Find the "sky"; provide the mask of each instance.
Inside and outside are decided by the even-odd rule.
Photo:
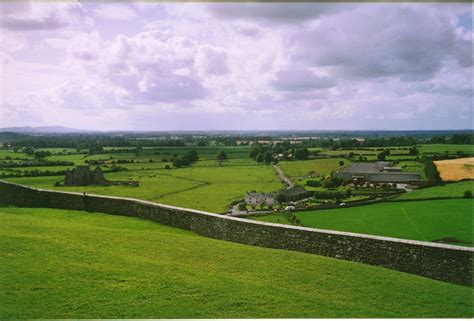
[[[97,130],[340,130],[468,129],[473,127],[472,3],[420,3],[169,3],[135,2],[99,3],[70,1],[59,3],[35,2],[0,3],[0,127],[57,125],[75,128]]]

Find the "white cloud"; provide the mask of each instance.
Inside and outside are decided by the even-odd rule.
[[[25,48],[27,46],[26,41],[26,37],[25,39],[24,35],[19,34],[15,34],[9,31],[5,30],[0,30],[0,46],[1,50],[8,52],[13,52],[18,51]]]
[[[61,29],[71,25],[76,25],[83,24],[86,19],[84,11],[81,4],[76,2],[56,3],[54,5],[47,3],[13,2],[6,3],[0,3],[0,27],[6,29],[16,31],[49,30]]]
[[[271,83],[277,90],[286,91],[305,91],[317,89],[328,88],[335,86],[335,81],[328,77],[322,77],[317,75],[309,69],[290,67],[288,69],[279,71],[276,73],[276,77]]]
[[[11,52],[2,54],[2,101],[12,126],[18,120],[17,111],[33,110],[37,121],[55,121],[71,122],[73,115],[88,128],[95,122],[101,124],[103,119],[114,118],[116,128],[137,127],[157,129],[202,128],[313,128],[365,128],[470,127],[470,113],[472,101],[472,32],[458,26],[458,18],[469,6],[394,4],[333,5],[309,4],[168,4],[96,4],[84,3],[79,11],[87,21],[92,14],[96,21],[87,25],[65,20],[65,10],[50,4],[40,10],[34,6],[23,12],[14,6],[5,6],[10,23],[2,26],[7,37],[2,41]],[[121,35],[113,30],[127,20],[136,26],[142,25],[142,31],[125,30]],[[41,35],[39,42],[50,49],[40,54],[23,50],[35,44],[37,34]],[[18,33],[14,30],[43,30],[39,32]]]
[[[226,75],[229,71],[228,60],[228,56],[225,50],[221,48],[215,48],[208,45],[200,47],[198,52],[195,58],[195,65],[201,75]]]
[[[131,6],[129,6],[122,4],[110,3],[106,3],[97,7],[93,12],[95,16],[99,18],[108,20],[125,21],[131,21],[137,17],[136,13]]]

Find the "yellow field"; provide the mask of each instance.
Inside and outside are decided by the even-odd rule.
[[[443,160],[434,162],[438,170],[443,181],[457,181],[463,179],[474,179],[474,156],[469,158],[464,158],[449,160]]]

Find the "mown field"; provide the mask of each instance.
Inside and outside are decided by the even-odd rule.
[[[401,200],[410,200],[430,198],[445,197],[463,197],[464,192],[471,190],[474,194],[474,181],[467,181],[452,183],[445,183],[442,185],[423,189],[415,190],[409,193],[405,193],[397,197],[396,199]]]
[[[474,156],[469,158],[462,158],[447,160],[442,160],[434,162],[440,174],[441,179],[444,181],[459,181],[465,179],[474,179]]]
[[[101,214],[47,209],[0,208],[1,227],[0,232],[0,282],[2,286],[0,293],[0,319],[149,318],[296,318],[363,317],[367,318],[472,317],[472,289],[417,276],[361,264],[295,252],[260,248],[205,238],[189,232],[138,219]]]
[[[325,210],[319,210],[293,213],[300,219],[303,226],[342,231],[384,236],[424,241],[436,241],[458,245],[473,246],[472,214],[473,200],[469,199],[461,199],[459,200],[447,200],[404,202],[388,202],[356,207]],[[288,223],[283,215],[274,214],[267,216],[255,217],[255,220],[280,223]]]

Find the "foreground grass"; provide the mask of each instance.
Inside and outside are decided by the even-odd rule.
[[[259,248],[205,238],[189,232],[138,219],[101,214],[49,209],[0,208],[2,227],[0,231],[0,285],[0,318],[162,318],[333,317],[472,317],[470,288],[365,265],[295,252]]]
[[[472,224],[472,215],[473,201],[469,199],[447,200],[404,202],[387,202],[357,207],[326,210],[320,210],[295,213],[303,226],[334,230],[360,233],[425,241],[440,241],[460,245],[472,246],[473,235]],[[270,215],[268,216],[255,217],[256,220],[280,223],[286,223],[285,217],[281,215]]]
[[[444,197],[463,197],[464,192],[469,190],[474,192],[474,181],[466,181],[454,183],[445,183],[444,185],[428,188],[416,190],[412,192],[403,194],[397,197],[397,199],[404,200],[411,200],[427,198]]]

